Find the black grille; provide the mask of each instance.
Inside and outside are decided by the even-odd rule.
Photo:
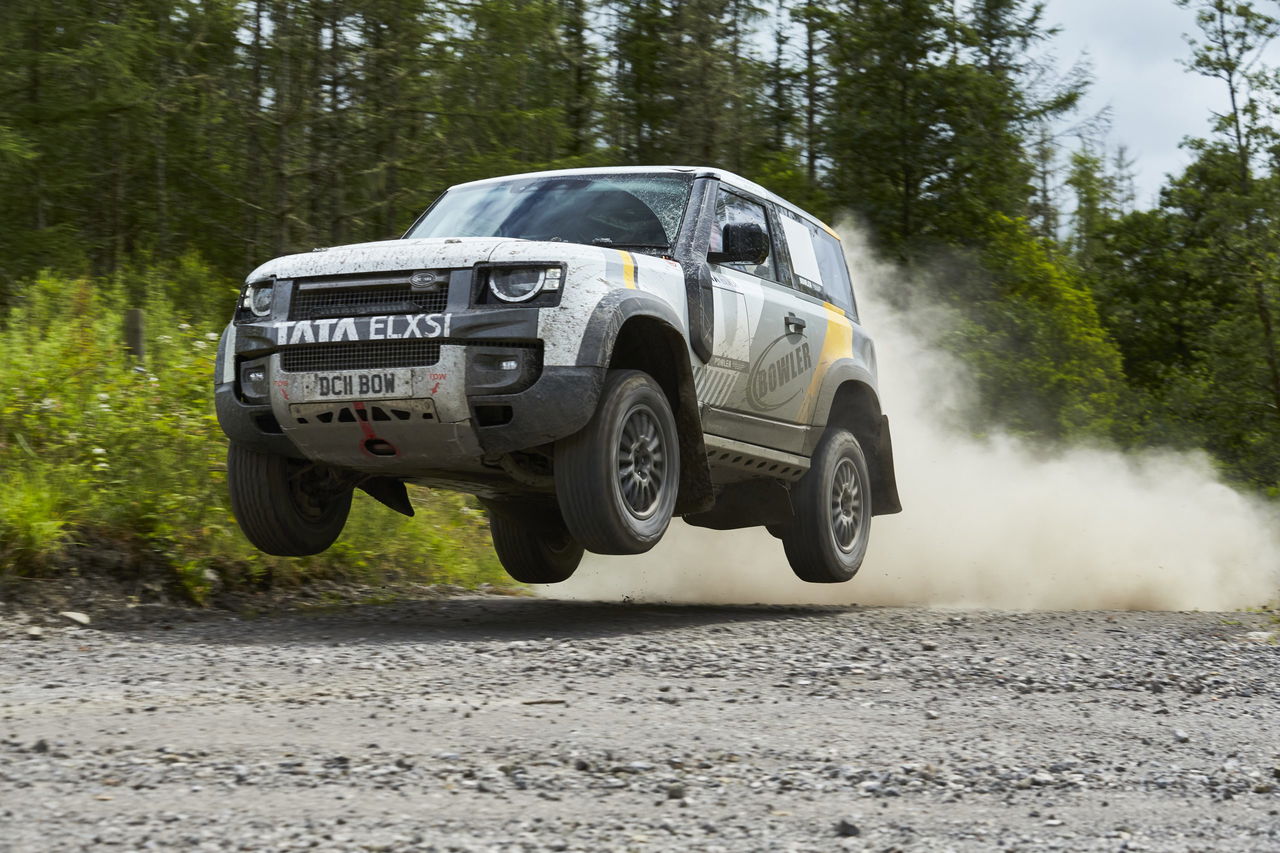
[[[296,347],[284,350],[282,354],[282,369],[287,372],[310,372],[414,367],[435,365],[439,360],[441,344],[437,341],[419,340],[358,342]]]
[[[290,309],[290,319],[296,320],[388,314],[437,313],[445,311],[448,299],[447,279],[442,279],[432,290],[412,290],[405,274],[401,279],[398,274],[387,274],[376,277],[347,277],[331,279],[310,279],[301,281],[295,286]]]

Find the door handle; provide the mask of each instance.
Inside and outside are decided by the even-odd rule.
[[[785,319],[785,327],[788,334],[794,334],[799,333],[806,328],[807,324],[804,319],[793,314],[788,314]]]

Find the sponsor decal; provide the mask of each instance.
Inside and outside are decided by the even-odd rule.
[[[741,372],[746,372],[749,366],[748,362],[742,360],[721,356],[713,356],[709,364],[715,367]]]
[[[753,408],[760,411],[771,411],[785,406],[806,390],[809,383],[809,374],[813,365],[809,343],[805,341],[794,343],[791,336],[785,335],[774,340],[765,350],[748,377],[748,398]]]
[[[280,321],[275,324],[277,343],[281,345],[351,341],[445,337],[449,336],[452,315],[448,313],[383,315],[363,318],[335,318],[293,321]]]

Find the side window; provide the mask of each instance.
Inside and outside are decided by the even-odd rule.
[[[843,309],[856,318],[857,314],[849,275],[840,241],[825,230],[785,209],[780,209],[780,220],[797,285],[802,290],[819,297]]]
[[[722,247],[722,229],[725,224],[737,222],[753,222],[759,225],[766,235],[770,234],[769,224],[764,206],[721,188],[716,201],[716,216],[710,239],[709,251],[720,251]],[[736,263],[723,265],[734,269],[771,280],[778,280],[776,259],[772,251],[764,264],[757,265]]]

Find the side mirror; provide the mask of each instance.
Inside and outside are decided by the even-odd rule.
[[[712,263],[723,264],[728,263],[763,264],[768,257],[770,249],[768,236],[757,222],[734,222],[725,224],[722,228],[722,252],[708,252],[708,260]]]

